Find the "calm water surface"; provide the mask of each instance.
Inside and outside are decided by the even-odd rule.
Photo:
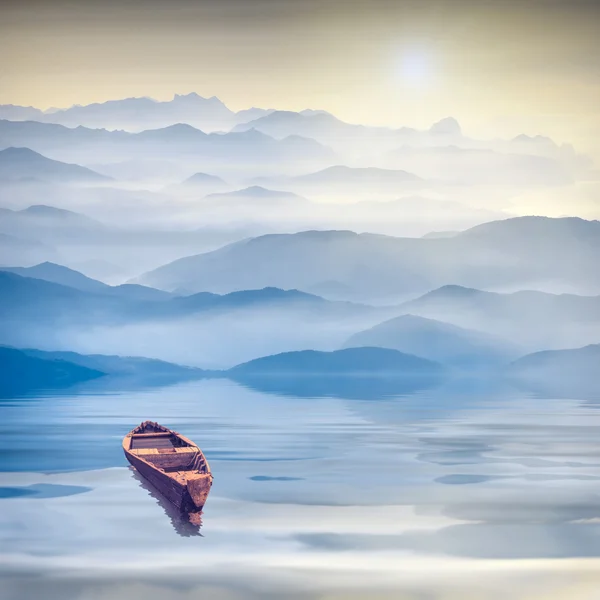
[[[600,400],[538,397],[487,382],[462,381],[433,389],[394,395],[344,393],[351,398],[295,396],[264,392],[224,380],[211,380],[153,390],[105,394],[97,393],[0,400],[0,568],[1,598],[146,598],[375,598],[446,599],[463,598],[600,599]],[[157,420],[198,442],[210,462],[215,478],[199,531],[184,520],[125,463],[120,440],[135,425],[145,419]]]

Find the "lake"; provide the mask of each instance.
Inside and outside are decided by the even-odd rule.
[[[339,396],[309,397],[311,387],[244,385],[225,380],[206,380],[157,389],[107,393],[101,389],[0,401],[0,597],[10,600],[34,598],[69,600],[235,598],[393,598],[421,600],[487,599],[586,600],[600,597],[600,400],[544,397],[485,380],[451,381],[437,387],[388,394],[346,381]],[[186,521],[128,466],[121,449],[122,436],[145,419],[161,422],[197,442],[209,460],[215,478],[199,530]]]

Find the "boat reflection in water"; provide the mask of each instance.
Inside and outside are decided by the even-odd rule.
[[[138,482],[139,486],[148,492],[149,496],[155,499],[170,519],[173,527],[177,534],[183,537],[202,536],[200,532],[202,524],[202,510],[192,511],[188,511],[177,508],[174,504],[167,499],[131,465],[130,469],[133,478]]]
[[[201,522],[201,513],[211,488],[213,479],[209,464],[198,446],[186,437],[155,422],[145,421],[126,435],[122,444],[125,455],[139,477],[145,479],[155,492],[151,493],[163,506],[163,500],[171,507],[162,506],[172,519],[176,531],[180,532],[180,522],[186,522],[199,529]],[[182,535],[192,535],[191,531],[185,526],[183,531],[190,531]]]

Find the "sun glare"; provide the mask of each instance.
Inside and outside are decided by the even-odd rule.
[[[427,53],[421,50],[414,49],[403,52],[400,59],[400,78],[402,84],[413,87],[421,87],[429,85],[432,80],[432,67],[431,60]]]

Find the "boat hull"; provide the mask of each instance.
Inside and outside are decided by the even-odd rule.
[[[138,472],[147,481],[165,498],[181,511],[189,512],[202,510],[212,485],[212,475],[206,459],[199,448],[188,439],[157,424],[151,424],[161,428],[156,434],[135,434],[146,424],[142,424],[123,439],[124,454],[129,462]],[[169,437],[174,436],[177,442],[176,447],[166,448],[169,444],[163,441]],[[154,443],[159,447],[153,448]]]
[[[193,505],[191,498],[185,498],[187,491],[185,487],[167,476],[162,474],[153,467],[129,453],[125,452],[126,457],[131,465],[166,498],[177,507],[185,511],[189,504]]]

